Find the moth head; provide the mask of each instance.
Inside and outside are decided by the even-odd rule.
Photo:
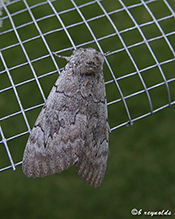
[[[78,70],[80,70],[80,73],[92,74],[96,72],[98,70],[102,70],[103,67],[104,57],[106,55],[99,52],[98,53],[95,49],[91,48],[81,48],[74,50],[74,51],[71,57],[70,56],[70,61],[73,63],[74,67]]]

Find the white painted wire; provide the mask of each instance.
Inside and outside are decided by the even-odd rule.
[[[0,70],[0,77],[5,75],[8,77],[9,85],[4,87],[0,86],[0,101],[2,95],[9,91],[13,91],[19,108],[20,109],[5,115],[0,115],[0,148],[4,147],[5,151],[0,156],[7,156],[10,164],[5,166],[0,166],[0,172],[11,168],[15,171],[15,166],[22,164],[21,160],[16,161],[8,145],[16,139],[29,134],[31,129],[27,113],[33,110],[42,107],[46,98],[43,89],[40,83],[40,79],[61,72],[53,56],[52,51],[48,42],[47,37],[55,33],[63,31],[65,34],[69,43],[67,47],[60,49],[54,52],[60,53],[81,47],[87,47],[92,44],[95,44],[98,50],[103,53],[108,51],[103,51],[101,44],[102,40],[110,39],[117,36],[121,43],[122,47],[118,49],[111,50],[105,60],[106,65],[112,79],[105,81],[106,86],[111,86],[114,82],[120,97],[108,102],[108,107],[122,102],[126,112],[127,120],[108,128],[112,131],[128,124],[132,125],[136,121],[153,114],[165,108],[175,104],[175,99],[172,99],[172,94],[169,85],[175,82],[175,74],[168,79],[162,67],[167,64],[175,62],[175,50],[168,37],[175,36],[175,24],[173,30],[166,33],[160,24],[160,22],[170,19],[175,19],[175,12],[169,0],[159,0],[164,6],[169,13],[158,18],[157,19],[150,5],[159,1],[155,0],[137,0],[129,3],[125,0],[119,0],[120,8],[107,10],[103,0],[89,0],[84,1],[80,0],[69,0],[70,7],[59,11],[55,6],[55,0],[47,0],[30,6],[29,1],[25,0],[4,1],[0,0],[0,4],[1,26],[5,25],[6,20],[10,23],[10,27],[0,31],[0,39],[10,33],[12,33],[16,36],[17,42],[12,42],[7,45],[0,48],[0,58],[2,66]],[[35,81],[41,95],[43,102],[35,104],[29,107],[24,107],[17,89],[21,86],[27,85]],[[111,65],[107,58],[121,52],[126,52],[135,70],[132,72],[117,77],[115,71],[115,66]],[[149,111],[133,118],[126,100],[135,97],[145,92],[149,106]],[[143,68],[139,68],[137,61],[131,53],[131,49],[136,48],[145,45],[155,63]],[[21,131],[10,136],[6,136],[6,132],[3,128],[8,120],[21,114],[26,127]],[[123,90],[120,85],[120,81],[127,79],[135,75],[138,76],[142,86],[142,90],[125,95]],[[98,38],[89,23],[106,17],[113,32]],[[38,39],[42,40],[47,52],[39,57],[31,59],[24,45]],[[151,43],[159,40],[164,39],[166,46],[173,56],[161,62],[151,47]],[[17,47],[20,47],[24,55],[26,61],[9,67],[5,57],[5,52]],[[154,103],[151,98],[150,91],[164,85],[166,88],[167,102],[156,108],[153,107]],[[71,28],[79,27],[81,25],[85,25],[92,39],[76,45],[76,40],[71,34]],[[162,81],[149,87],[141,74],[157,67],[162,78]],[[126,28],[119,30],[111,17],[113,15],[125,12],[134,25]],[[50,57],[54,66],[55,70],[51,70],[39,76],[33,66],[37,62]],[[28,66],[34,77],[15,83],[13,79],[12,71],[23,67]],[[142,38],[142,41],[127,45],[122,35],[132,30],[137,30]],[[61,27],[55,28],[45,32],[41,30],[39,23],[50,18],[56,18],[59,22]],[[131,11],[142,6],[150,16],[150,21],[141,23],[137,21],[134,15]],[[38,33],[36,35],[23,40],[20,32],[21,28],[28,27],[34,25]],[[142,29],[154,23],[160,32],[159,36],[147,38]],[[62,16],[75,11],[79,14],[80,20],[74,23],[66,25]],[[99,8],[102,13],[87,19],[82,11],[87,8],[94,5]],[[27,12],[31,20],[19,25],[15,25],[14,16]],[[36,9],[41,12],[42,6],[49,6],[51,12],[36,19],[32,11]],[[23,8],[11,12],[11,8],[21,2],[23,2]],[[4,82],[0,79],[0,85]]]

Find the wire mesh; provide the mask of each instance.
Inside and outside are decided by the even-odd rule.
[[[14,171],[16,166],[21,164],[22,154],[28,137],[35,120],[44,103],[49,92],[60,72],[65,64],[65,60],[58,60],[53,56],[52,51],[65,55],[70,55],[73,49],[81,47],[93,47],[103,53],[110,51],[105,59],[104,69],[104,73],[108,104],[110,132],[146,117],[175,104],[175,50],[175,2],[168,0],[147,0],[149,1],[137,0],[132,1],[126,0],[66,0],[28,1],[24,0],[4,1],[0,0],[1,25],[0,30],[0,106],[0,172],[12,168]]]

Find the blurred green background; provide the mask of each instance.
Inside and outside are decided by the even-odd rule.
[[[134,207],[143,211],[157,211],[168,210],[175,214],[175,137],[174,133],[175,127],[175,116],[174,105],[159,112],[135,122],[133,126],[124,126],[113,131],[110,135],[108,165],[102,185],[97,189],[90,186],[78,176],[74,166],[68,170],[45,178],[29,179],[24,176],[19,165],[14,173],[12,169],[0,172],[0,218],[11,218],[15,219],[26,218],[36,219],[41,218],[59,218],[63,219],[72,218],[80,219],[133,218],[130,212]],[[20,45],[8,48],[7,47],[18,42],[14,32],[8,30],[12,27],[8,18],[3,20],[3,24],[0,30],[0,48],[23,108],[26,112],[26,117],[31,129],[42,107],[31,110],[29,108],[44,102],[37,84]],[[107,58],[125,97],[126,96],[144,89],[137,74],[125,78],[121,77],[136,71],[119,38],[108,19],[104,16],[97,19],[90,19],[103,14],[98,4],[94,3],[80,8],[85,18],[89,19],[88,23],[99,42],[104,52],[119,50]],[[38,78],[46,98],[58,75],[56,68],[29,14],[23,1],[12,3],[7,7],[11,15],[25,49],[32,63],[33,68]],[[105,0],[100,2],[107,12],[118,10],[114,13],[110,13],[110,17],[116,26],[135,61],[147,86],[150,87],[163,82],[158,66],[145,70],[143,69],[156,64],[145,44],[138,29],[134,28],[134,23],[118,1],[114,0]],[[4,70],[3,62],[1,60],[0,65],[0,119],[19,111],[19,113],[0,122],[5,138],[9,139],[7,143],[15,163],[21,161],[28,134],[23,135],[17,138],[10,138],[21,133],[28,131],[12,88],[7,74]],[[72,46],[59,21],[55,16],[48,16],[54,13],[48,3],[31,8],[32,13],[51,50],[58,51]],[[74,7],[70,0],[58,0],[53,3],[54,8],[58,11],[63,22],[76,46],[98,48],[84,22],[73,26],[74,23],[81,22],[81,18],[76,10],[63,11]],[[142,4],[128,9],[148,40],[162,35],[146,9]],[[151,2],[148,5],[166,35],[175,30],[175,18],[170,16],[166,19],[160,19],[172,14],[164,2],[160,0]],[[126,99],[132,119],[150,112],[147,95],[143,93]],[[164,38],[160,37],[149,42],[159,62],[163,62],[174,58]],[[123,103],[120,101],[109,106],[109,123],[112,128],[128,120]],[[149,90],[154,110],[168,103],[168,97],[165,84]],[[106,85],[107,98],[109,102],[121,98],[114,82]],[[161,65],[167,80],[175,77],[175,61]],[[10,164],[3,144],[0,144],[0,169]],[[112,79],[110,72],[106,64],[104,64],[104,72],[105,82]],[[175,80],[169,83],[172,100],[175,101]],[[167,36],[171,44],[175,49],[175,33]],[[65,60],[55,58],[57,64],[60,69],[66,64]],[[126,6],[140,2],[139,0],[123,0]],[[26,2],[31,6],[42,1],[31,0]],[[87,0],[75,0],[78,6],[89,1]],[[169,0],[171,6],[175,12],[175,2]],[[73,51],[66,51],[62,55],[70,55]],[[45,55],[43,59],[36,59]],[[139,218],[146,217],[142,214]],[[5,9],[2,15],[6,15]],[[57,29],[55,32],[48,32]],[[132,45],[141,42],[136,46]],[[161,216],[162,219],[168,216]]]

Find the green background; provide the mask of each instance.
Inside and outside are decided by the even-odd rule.
[[[157,211],[168,210],[175,214],[175,137],[174,133],[175,125],[175,116],[174,105],[135,122],[133,126],[124,126],[110,133],[108,166],[102,185],[97,189],[90,186],[78,176],[74,166],[61,173],[44,178],[30,179],[26,178],[22,172],[21,166],[17,166],[15,172],[10,169],[0,173],[0,218],[12,218],[16,219],[23,218],[59,218],[63,219],[72,218],[92,218],[96,219],[117,218],[133,218],[130,212],[134,207],[143,211]],[[6,31],[12,28],[8,18],[4,20],[0,32],[0,47],[27,118],[31,129],[42,107],[30,110],[29,108],[44,102],[29,65],[17,66],[27,61],[19,44],[11,48],[6,47],[19,42],[13,31]],[[24,10],[20,13],[14,13],[25,8],[24,2],[20,1],[7,6],[11,14],[21,40],[28,55],[46,97],[58,76],[56,68],[35,26],[32,22],[26,26],[20,26],[32,20],[28,12]],[[106,17],[88,21],[89,25],[97,38],[104,52],[118,50],[118,53],[110,54],[107,58],[125,97],[144,88],[130,59],[114,29]],[[164,81],[157,66],[148,70],[143,69],[149,66],[154,65],[155,61],[152,57],[139,32],[134,26],[133,22],[121,5],[118,0],[105,0],[101,2],[107,12],[118,10],[115,14],[111,12],[110,16],[121,35],[139,69],[148,88]],[[21,161],[28,134],[10,139],[11,137],[28,131],[12,88],[2,62],[0,62],[0,90],[4,90],[0,94],[0,119],[18,111],[18,114],[0,121],[4,135],[15,163]],[[32,8],[32,12],[48,44],[51,51],[58,51],[72,46],[64,30],[60,29],[61,25],[54,15],[43,20],[39,19],[53,13],[48,3],[41,6]],[[75,10],[59,14],[76,46],[98,48],[84,22],[75,26],[68,26],[83,20]],[[142,4],[128,9],[139,25],[148,40],[162,35],[148,12]],[[145,93],[125,99],[133,119],[150,112],[148,99]],[[128,120],[122,100],[108,106],[110,127],[112,128]],[[174,58],[164,38],[162,37],[148,42],[160,63]],[[149,90],[154,110],[168,103],[168,97],[165,84]],[[157,20],[172,14],[162,0],[153,2],[148,5]],[[90,19],[103,13],[97,3],[80,8],[80,9],[86,19]],[[121,97],[114,82],[106,85],[107,99],[109,103]],[[159,23],[166,34],[174,31],[175,19],[171,17],[164,20],[160,20]],[[175,77],[175,61],[161,65],[167,80]],[[52,3],[58,12],[74,7],[69,0],[57,1]],[[3,144],[0,144],[0,169],[10,164]],[[104,73],[105,81],[111,81],[112,77],[106,64],[104,64]],[[175,80],[169,83],[172,100],[175,101]],[[57,64],[60,69],[66,64],[65,60],[55,58]],[[175,34],[167,36],[171,44],[175,49]],[[141,2],[124,0],[126,6]],[[76,0],[77,6],[89,1],[86,0]],[[29,6],[43,1],[28,1]],[[170,3],[175,12],[175,3],[169,0]],[[62,55],[69,55],[73,52],[68,50]],[[121,78],[130,73],[134,73],[131,77]],[[59,28],[57,32],[49,33],[47,32]],[[137,47],[132,44],[142,42]],[[40,56],[45,56],[44,58],[37,60]],[[148,21],[150,25],[143,25]],[[37,36],[32,40],[27,39]],[[146,217],[142,214],[139,218]],[[7,12],[3,11],[3,17]],[[162,219],[168,216],[161,216]],[[110,37],[105,38],[108,34]]]

